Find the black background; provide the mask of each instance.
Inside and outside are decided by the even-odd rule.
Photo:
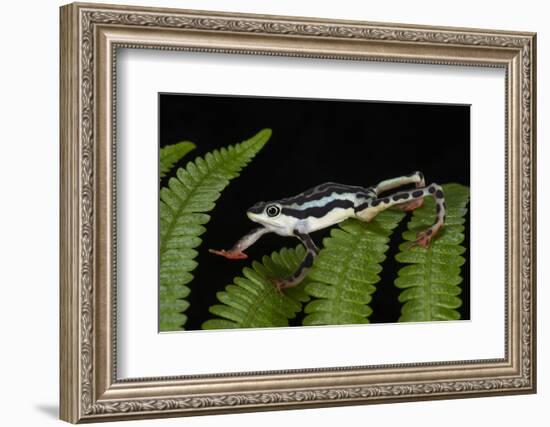
[[[353,101],[159,94],[159,138],[161,147],[184,140],[192,141],[198,146],[175,166],[173,171],[196,157],[214,149],[246,140],[263,128],[272,128],[273,134],[269,141],[254,159],[222,193],[211,215],[197,259],[199,265],[193,273],[186,330],[199,329],[204,321],[213,317],[208,311],[209,306],[217,303],[216,292],[223,289],[250,262],[285,246],[294,247],[299,243],[297,239],[268,234],[247,250],[250,259],[243,261],[232,261],[208,253],[208,248],[226,249],[256,225],[246,217],[245,210],[258,201],[274,200],[294,195],[324,182],[331,181],[352,185],[371,186],[384,179],[400,176],[418,170],[424,173],[427,183],[436,182],[440,184],[455,182],[469,186],[470,132],[470,107],[464,105],[396,103]],[[397,246],[406,227],[406,219],[393,235],[381,278],[370,305],[374,311],[369,320],[374,323],[396,322],[400,314],[399,291],[392,283],[396,272],[402,265],[393,261]],[[470,318],[469,261],[463,267],[463,306],[459,309],[462,319]],[[321,230],[311,235],[319,246],[330,230]],[[469,248],[469,214],[466,223],[466,247]],[[173,173],[161,180],[161,186],[166,186]],[[291,321],[292,325],[301,325],[300,315]],[[469,250],[464,256],[469,259]]]

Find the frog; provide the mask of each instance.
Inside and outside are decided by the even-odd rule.
[[[363,222],[369,222],[381,212],[393,206],[407,212],[419,208],[423,204],[425,197],[434,197],[436,209],[435,222],[425,230],[419,232],[410,246],[418,246],[426,248],[445,224],[446,208],[443,188],[437,183],[426,184],[423,173],[418,170],[409,174],[384,180],[375,185],[367,187],[327,182],[316,186],[294,196],[277,200],[257,202],[245,212],[248,218],[259,225],[241,238],[228,250],[220,250],[208,249],[212,253],[232,260],[245,259],[249,256],[244,251],[266,234],[270,233],[298,238],[306,250],[305,256],[295,271],[288,277],[270,279],[279,292],[301,283],[312,267],[315,257],[319,254],[319,249],[309,234],[333,226],[352,217]],[[396,190],[400,187],[415,184],[412,188]]]

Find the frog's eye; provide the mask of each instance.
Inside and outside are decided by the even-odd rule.
[[[270,205],[266,207],[266,214],[270,217],[274,217],[278,216],[281,210],[279,206],[275,205]]]

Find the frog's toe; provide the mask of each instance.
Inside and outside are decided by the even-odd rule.
[[[428,247],[431,241],[438,232],[441,227],[431,227],[426,230],[418,233],[416,239],[413,243],[412,241],[411,247],[416,246],[420,246],[424,248]]]
[[[432,235],[429,235],[425,232],[418,234],[417,238],[413,244],[413,246],[419,246],[424,248],[428,247],[432,237]]]
[[[284,295],[283,294],[282,290],[287,287],[288,287],[287,281],[285,279],[275,278],[270,278],[269,281],[273,284],[277,291],[280,295]]]
[[[217,255],[222,256],[228,259],[244,259],[248,258],[247,254],[241,251],[233,251],[219,250],[209,249],[209,252]]]

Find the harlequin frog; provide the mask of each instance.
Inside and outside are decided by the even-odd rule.
[[[427,229],[419,233],[414,244],[427,248],[432,239],[445,223],[445,205],[444,196],[441,186],[435,183],[426,186],[423,174],[417,171],[408,175],[382,181],[375,186],[367,187],[346,185],[330,182],[321,184],[295,196],[279,200],[257,203],[247,211],[247,216],[253,221],[262,225],[244,236],[229,250],[210,250],[210,252],[231,259],[244,259],[248,256],[243,252],[265,234],[274,233],[283,236],[294,236],[302,242],[307,251],[305,256],[299,267],[290,277],[271,279],[279,291],[299,284],[307,274],[319,250],[308,234],[331,226],[350,218],[354,218],[367,222],[373,219],[378,213],[392,206],[396,206],[406,211],[415,209],[422,205],[425,196],[431,196],[435,198],[437,215],[435,223]],[[390,190],[409,184],[415,184],[415,188],[387,194]]]

